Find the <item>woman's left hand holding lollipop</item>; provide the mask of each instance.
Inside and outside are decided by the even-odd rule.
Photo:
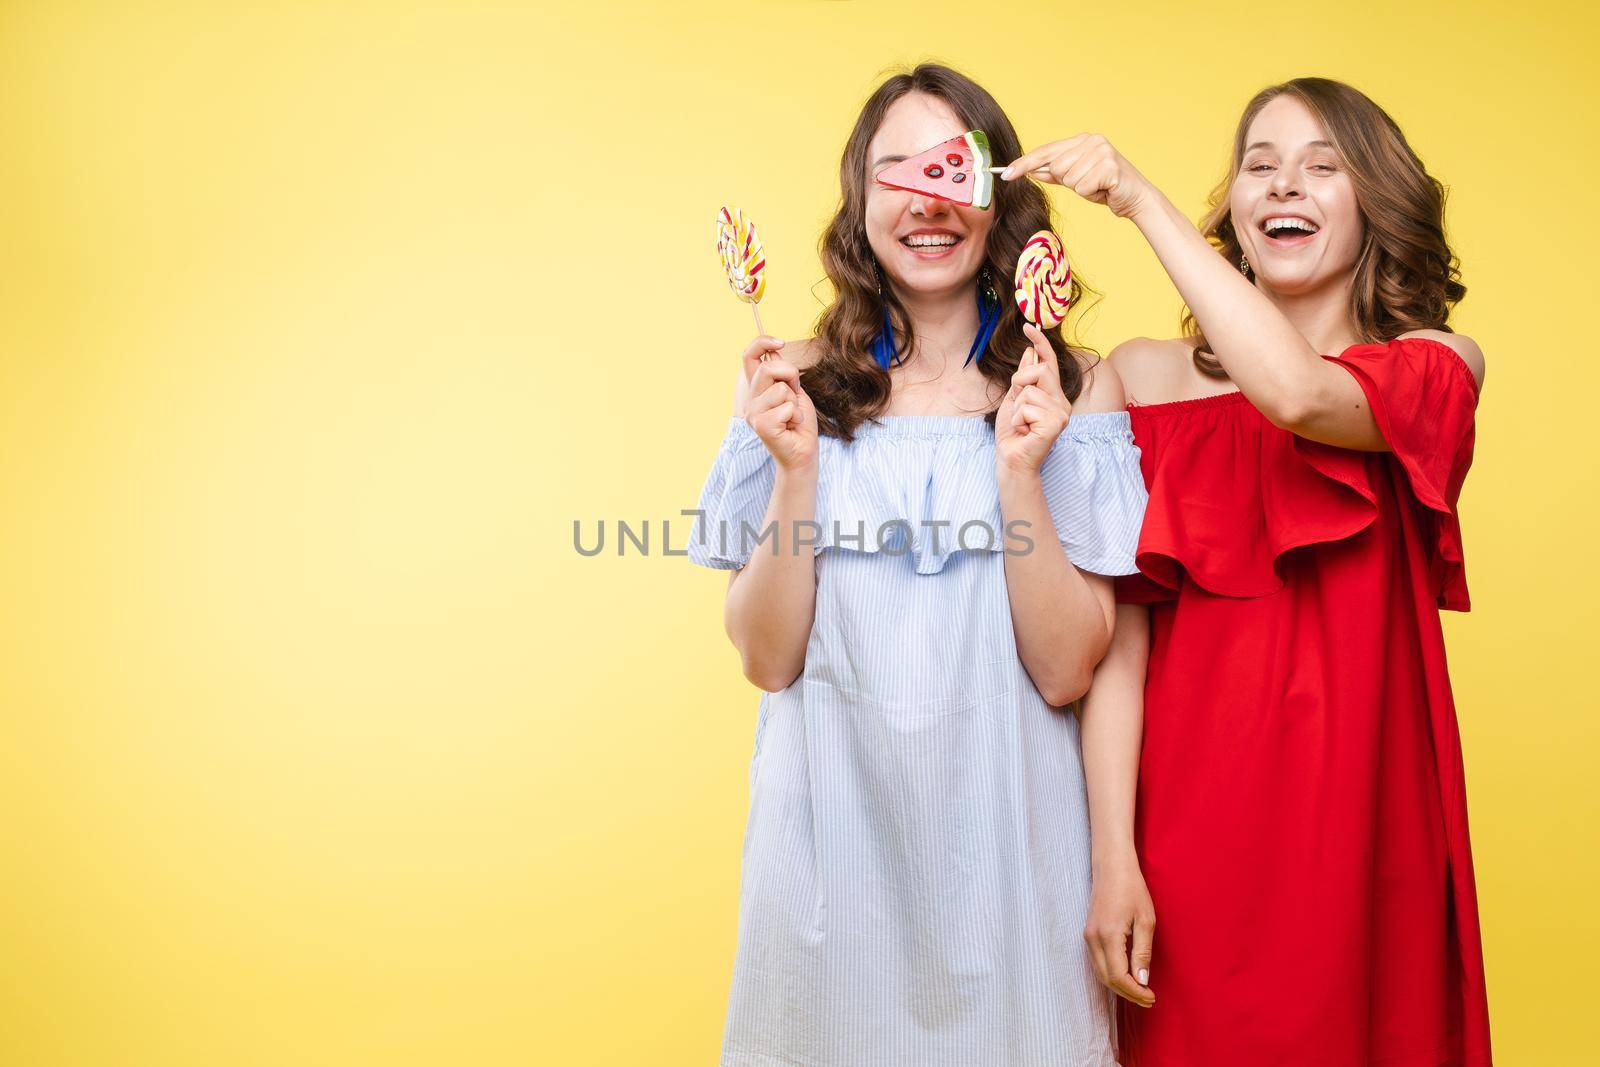
[[[996,414],[995,427],[997,461],[1003,473],[1035,475],[1071,417],[1071,403],[1064,394],[1056,355],[1047,336],[1036,324],[1025,323],[1024,332],[1032,344],[1011,380],[1011,385]]]
[[[1107,206],[1118,217],[1131,218],[1158,197],[1150,184],[1103,135],[1080,134],[1063,140],[1047,143],[1017,158],[1000,174],[1003,181],[1027,176],[1065,186],[1089,201]]]
[[[776,351],[769,338],[754,340],[744,353],[744,370],[750,385],[745,417],[747,423],[765,445],[783,471],[801,474],[814,473],[818,459],[818,421],[813,403],[801,384],[799,368]]]

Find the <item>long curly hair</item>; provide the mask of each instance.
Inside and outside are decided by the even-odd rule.
[[[812,346],[819,351],[816,361],[801,373],[802,385],[816,407],[821,432],[849,441],[860,423],[883,413],[891,397],[891,377],[872,357],[870,345],[882,329],[883,301],[888,303],[899,352],[909,351],[914,342],[912,325],[903,305],[886,285],[880,299],[877,263],[868,241],[864,217],[871,178],[868,148],[891,104],[912,91],[944,99],[967,129],[984,130],[998,165],[1022,154],[1014,126],[992,96],[974,81],[946,65],[927,63],[890,75],[868,98],[845,145],[840,165],[841,202],[819,242],[820,259],[835,296],[817,319]],[[1016,261],[1027,239],[1038,230],[1053,229],[1050,204],[1042,189],[1032,180],[996,181],[991,209],[994,213],[984,257],[1001,300],[1001,315],[987,350],[978,356],[979,369],[1004,392],[1030,344],[1022,330],[1024,320],[1011,295]],[[1063,389],[1070,401],[1081,393],[1083,373],[1073,350],[1093,356],[1091,349],[1064,341],[1060,327],[1045,331],[1056,353]],[[1082,284],[1075,266],[1071,286],[1073,318],[1084,309],[1079,297],[1095,292]],[[993,426],[995,410],[985,416]]]
[[[1429,174],[1390,115],[1359,90],[1335,80],[1307,76],[1264,88],[1251,99],[1237,124],[1227,175],[1210,196],[1208,212],[1199,227],[1227,261],[1237,265],[1243,255],[1230,214],[1229,193],[1239,173],[1251,122],[1270,101],[1285,94],[1297,98],[1320,123],[1351,176],[1365,231],[1351,286],[1351,321],[1365,342],[1383,342],[1415,329],[1447,330],[1450,310],[1467,292],[1459,277],[1459,262],[1446,241],[1444,229],[1445,186]],[[1193,358],[1198,369],[1215,379],[1228,377],[1205,341],[1190,309],[1181,317],[1184,334],[1199,341]]]

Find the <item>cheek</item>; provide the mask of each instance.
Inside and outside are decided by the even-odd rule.
[[[1353,195],[1338,201],[1332,217],[1340,235],[1339,245],[1345,252],[1348,258],[1352,260],[1356,257],[1364,239],[1365,225]]]
[[[902,210],[894,194],[881,194],[875,193],[869,195],[864,216],[864,221],[869,235],[875,239],[889,237],[894,231],[896,223]]]
[[[970,243],[980,249],[986,248],[988,235],[994,224],[994,216],[989,212],[980,210],[966,209],[963,212],[963,220],[968,230]]]
[[[1230,220],[1233,224],[1236,237],[1242,242],[1247,241],[1251,236],[1249,232],[1251,225],[1249,220],[1253,217],[1254,207],[1254,199],[1248,191],[1236,185],[1229,195]]]

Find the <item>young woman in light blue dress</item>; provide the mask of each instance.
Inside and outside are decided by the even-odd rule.
[[[1113,636],[1112,576],[1134,573],[1133,551],[1146,498],[1122,389],[1113,371],[1059,336],[1024,323],[1011,297],[1011,272],[1027,236],[1050,225],[1048,202],[1034,183],[1001,183],[991,210],[969,208],[876,184],[877,170],[974,128],[986,131],[998,161],[1020,154],[1013,127],[988,92],[949,68],[926,65],[887,80],[866,103],[841,159],[842,203],[822,242],[823,262],[837,293],[808,342],[758,337],[744,353],[731,421],[702,492],[691,561],[731,571],[724,622],[760,698],[742,865],[738,942],[721,1059],[722,1067],[1112,1067],[1109,994],[1086,944],[1093,854],[1098,914],[1129,927],[1147,902],[1131,842],[1138,709],[1081,700]],[[1125,996],[1149,994],[1123,975]]]

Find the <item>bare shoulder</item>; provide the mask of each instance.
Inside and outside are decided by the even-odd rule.
[[[1117,370],[1108,361],[1091,352],[1073,350],[1072,355],[1077,361],[1083,376],[1080,393],[1072,403],[1072,411],[1077,412],[1112,412],[1125,410],[1127,403],[1122,380]]]
[[[821,356],[821,347],[813,337],[786,341],[782,350],[782,357],[795,365],[799,369],[804,370],[814,365]]]
[[[1161,339],[1137,337],[1117,345],[1108,356],[1105,362],[1119,374],[1126,397],[1134,403],[1149,404],[1161,403],[1182,396],[1193,375],[1193,358],[1196,342],[1189,338]]]
[[[1423,329],[1404,333],[1398,336],[1408,338],[1426,338],[1442,344],[1456,352],[1472,373],[1480,388],[1484,384],[1486,369],[1485,357],[1479,345],[1471,338],[1463,334],[1431,329]]]

